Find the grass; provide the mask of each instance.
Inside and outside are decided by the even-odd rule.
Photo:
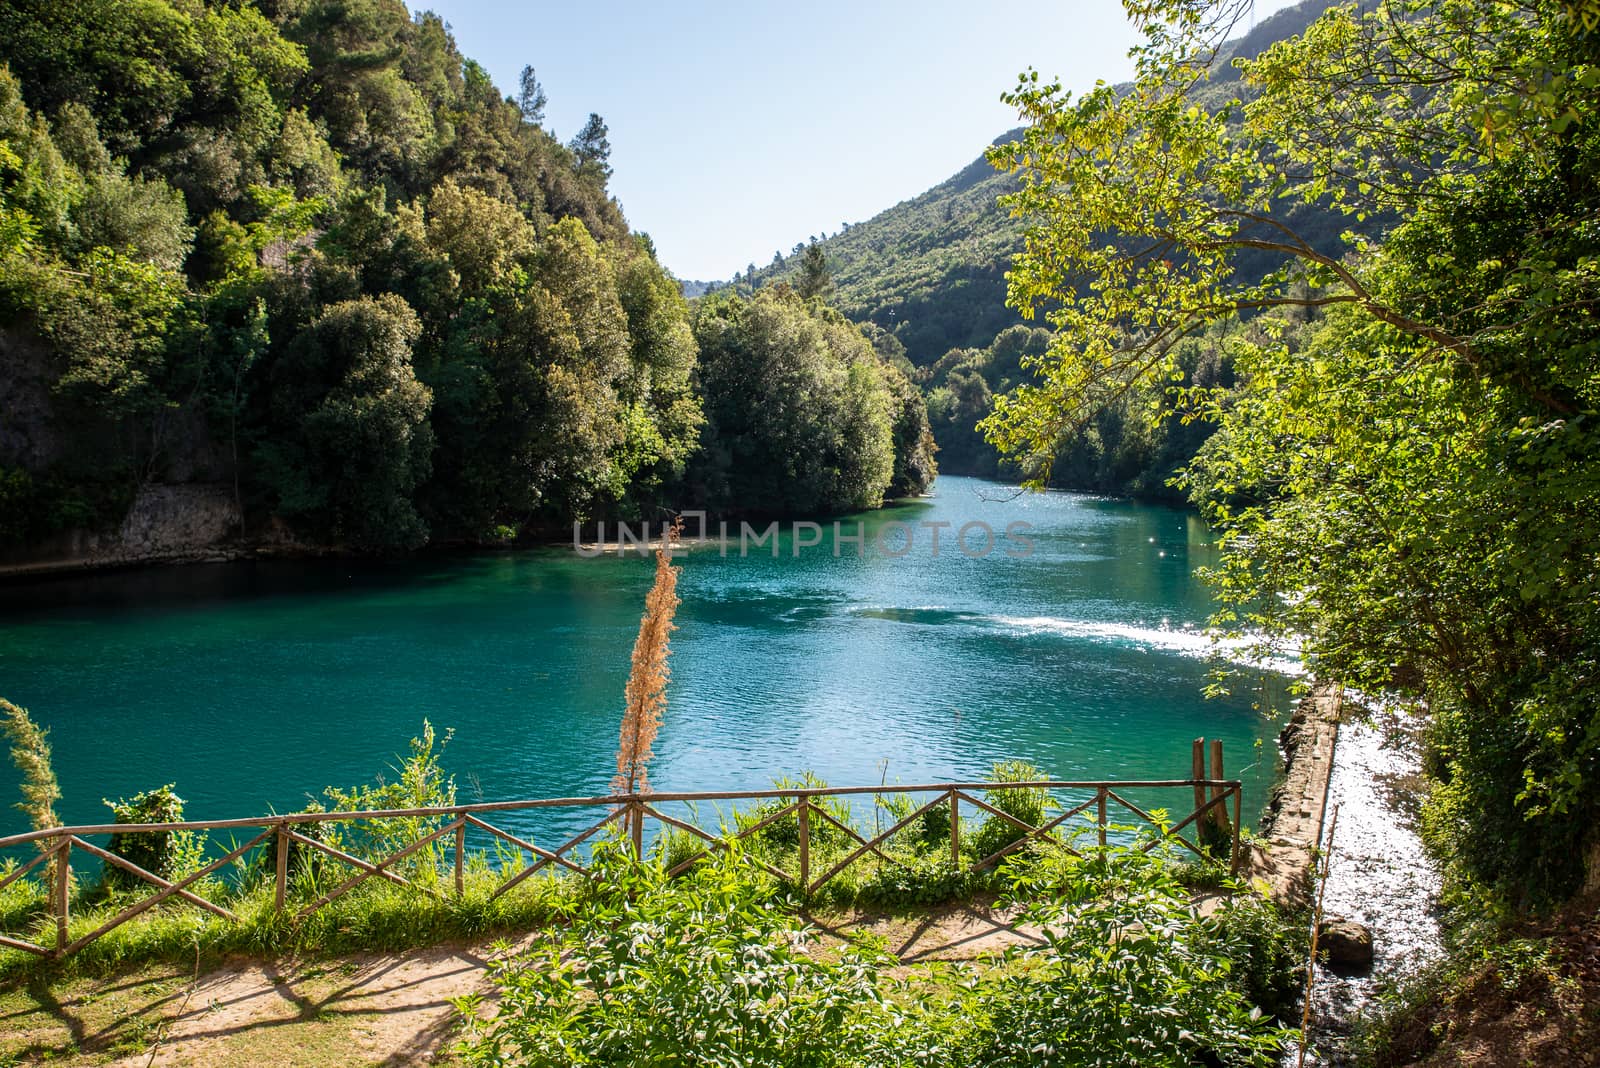
[[[215,885],[201,895],[226,906],[240,918],[237,924],[182,903],[165,903],[105,934],[61,962],[49,961],[18,950],[0,950],[0,982],[27,976],[104,975],[139,963],[193,961],[213,963],[231,954],[272,956],[295,952],[339,953],[396,950],[528,930],[559,919],[583,899],[586,883],[570,877],[531,878],[495,900],[489,898],[507,876],[480,855],[469,868],[460,898],[440,879],[435,893],[372,879],[294,924],[292,915],[322,892],[331,877],[303,882],[282,915],[275,910],[271,886],[260,883],[232,892]],[[26,878],[0,892],[0,927],[49,946],[54,943],[54,922],[46,912],[44,885]],[[106,895],[99,886],[81,887],[70,909],[69,937],[75,939],[96,929],[137,897],[133,894]]]

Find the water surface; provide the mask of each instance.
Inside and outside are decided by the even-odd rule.
[[[1207,599],[1191,570],[1212,560],[1211,532],[1186,511],[1069,494],[1023,495],[979,480],[942,477],[933,497],[865,515],[866,549],[780,545],[780,557],[703,545],[684,557],[669,703],[650,779],[661,790],[755,789],[810,769],[835,785],[981,777],[995,760],[1025,758],[1061,778],[1186,778],[1191,738],[1221,737],[1254,814],[1272,780],[1272,726],[1251,709],[1251,695],[1205,701]],[[282,561],[177,567],[0,585],[0,691],[50,728],[67,822],[104,820],[102,801],[172,781],[195,819],[297,809],[326,785],[366,782],[390,765],[425,718],[456,733],[444,756],[465,801],[607,793],[629,658],[653,564],[637,556],[584,559],[567,547],[404,561]],[[978,521],[1002,535],[988,556],[967,557],[952,542],[954,531]],[[1002,536],[1012,522],[1030,524],[1031,555],[1011,557],[1023,544]],[[24,829],[9,807],[0,811],[0,832]],[[0,797],[14,796],[15,774],[0,767]],[[926,523],[948,523],[935,555]],[[904,536],[889,523],[912,525],[911,550],[897,557]],[[967,548],[983,547],[974,527]]]

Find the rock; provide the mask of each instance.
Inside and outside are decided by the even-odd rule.
[[[1371,969],[1373,961],[1372,931],[1364,925],[1353,921],[1336,918],[1326,918],[1318,925],[1318,938],[1319,956],[1328,964],[1334,967],[1361,970]]]

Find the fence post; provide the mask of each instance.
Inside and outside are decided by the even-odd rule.
[[[1107,786],[1101,785],[1097,791],[1097,817],[1098,845],[1103,849],[1107,844]]]
[[[464,817],[460,817],[455,832],[454,868],[455,890],[457,897],[461,897],[464,892],[464,853],[466,826]]]
[[[642,802],[635,800],[630,802],[631,841],[635,861],[642,861],[643,853],[643,835],[644,807]]]
[[[1193,787],[1194,799],[1194,808],[1197,813],[1204,808],[1207,798],[1206,789],[1198,781],[1206,779],[1205,738],[1195,738],[1192,744],[1191,778],[1196,781]],[[1203,816],[1197,820],[1196,833],[1200,830],[1199,824],[1206,822]]]
[[[274,906],[276,911],[281,912],[285,909],[287,891],[289,851],[290,841],[287,823],[281,822],[277,826],[275,834],[275,883]]]
[[[960,871],[962,865],[960,849],[961,828],[959,806],[959,792],[952,788],[949,792],[950,810],[950,826],[951,860],[953,870]]]
[[[1225,804],[1226,790],[1223,786],[1212,786],[1211,800],[1219,803],[1211,811],[1210,815],[1216,830],[1227,833],[1229,829],[1229,822]],[[1221,739],[1212,739],[1210,755],[1211,759],[1210,778],[1219,782],[1225,778],[1224,765],[1223,743]]]
[[[1242,784],[1233,788],[1234,816],[1231,844],[1230,875],[1238,876],[1241,863],[1242,824]]]
[[[809,830],[810,826],[809,811],[809,796],[800,795],[797,812],[799,836],[798,841],[798,858],[800,882],[802,895],[810,893],[810,869]]]
[[[52,910],[55,920],[57,941],[55,956],[62,954],[69,942],[68,928],[69,924],[69,907],[71,876],[70,858],[71,848],[71,836],[64,835],[56,849],[56,857],[54,863],[54,879],[52,887]]]

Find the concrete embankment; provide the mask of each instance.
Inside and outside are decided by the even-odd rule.
[[[1248,862],[1248,875],[1266,881],[1276,902],[1292,908],[1310,906],[1318,843],[1322,840],[1327,814],[1328,789],[1333,772],[1343,698],[1342,686],[1319,681],[1295,709],[1278,740],[1286,763],[1284,777],[1274,789],[1261,822],[1261,840],[1253,845]]]

